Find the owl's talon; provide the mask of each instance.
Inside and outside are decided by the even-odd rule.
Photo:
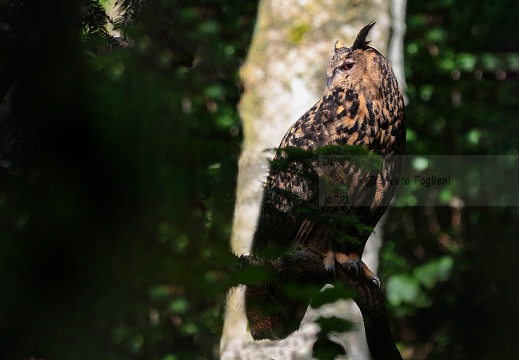
[[[335,258],[340,265],[344,268],[349,271],[355,271],[355,276],[359,276],[359,273],[363,274],[366,278],[376,284],[380,288],[381,284],[380,280],[367,266],[360,258],[357,254],[352,253],[348,255],[338,252],[334,254]]]
[[[332,271],[335,279],[337,277],[336,274],[336,269],[334,264],[333,264],[329,266],[328,271]]]
[[[361,263],[362,272],[366,278],[373,282],[379,288],[381,287],[381,283],[380,278],[373,273],[362,260],[359,259],[360,265]]]
[[[361,270],[361,266],[358,261],[353,261],[355,260],[348,259],[346,263],[344,264],[340,264],[344,267],[349,271],[353,271],[355,272],[355,276],[359,276],[358,275]]]

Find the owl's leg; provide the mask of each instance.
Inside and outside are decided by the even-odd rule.
[[[375,275],[361,259],[356,253],[350,253],[347,255],[343,253],[339,252],[335,252],[334,255],[336,261],[344,268],[350,271],[354,270],[356,274],[361,273],[369,280],[375,283],[379,288],[381,284],[380,279]]]

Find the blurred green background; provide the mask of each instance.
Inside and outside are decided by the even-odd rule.
[[[258,1],[145,1],[122,1],[128,15],[117,23],[132,39],[130,44],[112,38],[105,30],[103,2],[57,0],[50,3],[36,0],[0,1],[0,94],[4,101],[0,110],[0,356],[10,352],[29,336],[45,359],[217,359],[226,284],[223,274],[230,263],[229,244],[242,131],[236,107],[242,91],[237,71],[245,58],[253,32]],[[419,359],[516,359],[513,351],[519,328],[518,233],[519,209],[510,207],[451,207],[432,199],[429,207],[392,207],[386,226],[386,241],[382,249],[380,273],[394,325],[394,334],[405,357]],[[519,3],[510,0],[469,3],[459,0],[434,0],[408,3],[405,59],[409,104],[407,108],[408,154],[518,154],[519,75]]]

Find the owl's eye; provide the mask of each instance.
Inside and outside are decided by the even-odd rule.
[[[355,64],[355,61],[350,59],[346,59],[343,64],[342,66],[343,70],[351,70]]]

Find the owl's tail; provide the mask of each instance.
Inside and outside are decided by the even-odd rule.
[[[246,313],[252,337],[256,340],[268,339],[273,340],[277,340],[285,338],[298,329],[308,306],[308,300],[296,299],[280,290],[278,286],[268,284],[266,285],[247,285],[245,293],[245,297]]]

